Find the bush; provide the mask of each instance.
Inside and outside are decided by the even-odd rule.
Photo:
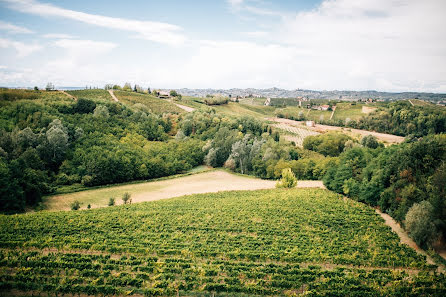
[[[131,204],[131,196],[127,191],[125,194],[124,192],[122,199],[124,204],[128,204],[126,203],[129,202],[129,199]]]
[[[220,105],[227,104],[229,101],[229,99],[224,97],[219,97],[215,98],[208,98],[204,99],[204,103],[207,105]]]
[[[439,235],[436,227],[434,223],[433,208],[429,201],[423,201],[420,203],[415,203],[409,210],[406,215],[405,219],[405,223],[406,229],[409,233],[411,238],[421,247],[424,248],[431,247],[433,243],[437,240]]]
[[[76,210],[80,209],[80,202],[76,200],[70,204],[71,210]]]
[[[109,199],[108,206],[114,206],[115,204],[115,198],[111,197]]]
[[[282,176],[281,180],[277,182],[276,187],[279,188],[294,188],[297,184],[297,180],[294,174],[291,170],[290,168],[286,168],[282,170]]]
[[[87,186],[91,186],[93,183],[93,177],[89,175],[84,175],[86,176],[83,176],[81,181],[82,185]]]

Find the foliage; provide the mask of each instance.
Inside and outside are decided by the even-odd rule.
[[[354,293],[358,296],[387,296],[416,295],[427,291],[429,296],[441,296],[444,292],[446,281],[443,274],[432,273],[424,258],[407,246],[401,245],[398,236],[389,229],[371,207],[352,201],[344,202],[341,196],[324,190],[306,189],[274,189],[270,190],[226,192],[195,195],[153,202],[75,212],[43,212],[12,216],[0,216],[0,270],[10,272],[0,274],[1,291],[13,289],[44,295],[80,294],[91,295],[148,295],[175,296],[211,295],[217,291],[222,294],[282,296],[288,293],[305,291],[306,295],[345,296]]]
[[[204,99],[204,103],[207,105],[219,105],[228,104],[229,100],[227,97],[213,97],[211,98],[206,98]]]
[[[72,202],[70,205],[71,210],[76,210],[80,209],[80,202],[76,200],[77,201]]]
[[[131,195],[127,192],[125,193],[124,193],[122,198],[123,204],[128,204],[126,203],[131,202]]]
[[[287,168],[282,170],[282,178],[277,182],[276,187],[279,188],[294,188],[297,184],[297,179],[296,179],[294,174],[291,170],[290,168]]]
[[[446,232],[446,206],[444,200],[445,186],[444,179],[445,175],[444,171],[446,156],[446,135],[438,135],[434,136],[428,136],[422,139],[384,148],[371,149],[358,147],[347,150],[339,156],[339,165],[329,168],[324,177],[324,183],[327,188],[346,195],[356,200],[368,203],[373,206],[379,206],[381,210],[388,213],[399,222],[403,222],[409,209],[415,204],[427,200],[435,207],[433,217],[434,224],[445,236]]]
[[[110,197],[108,202],[108,206],[114,206],[115,204],[115,198],[111,197]]]
[[[342,133],[331,132],[315,136],[307,136],[303,141],[303,147],[306,149],[315,151],[320,153],[326,156],[337,156],[343,152],[346,142],[353,139],[348,136]]]
[[[428,247],[432,247],[432,245],[438,238],[438,233],[435,226],[434,221],[435,220],[432,205],[427,201],[422,201],[422,202],[413,204],[411,208],[408,211],[405,218],[405,226],[410,235],[418,245],[424,248]]]

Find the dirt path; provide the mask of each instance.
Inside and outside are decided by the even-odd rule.
[[[108,90],[109,93],[114,100],[114,101],[119,102],[118,98],[114,95],[113,90]]]
[[[334,106],[330,117],[329,120],[332,120],[333,117],[336,109],[336,106]]]
[[[169,100],[178,107],[186,111],[187,112],[192,112],[196,109],[188,106],[187,106],[176,103],[172,100]]]
[[[414,104],[410,99],[408,100],[411,105],[414,106]]]
[[[377,209],[375,209],[376,213],[378,213],[384,220],[387,225],[390,226],[393,231],[394,232],[399,236],[401,243],[405,244],[414,249],[417,253],[422,255],[426,257],[426,260],[428,264],[432,264],[437,265],[433,259],[423,250],[417,246],[417,245],[393,218],[387,214],[383,213]],[[445,272],[445,268],[446,267],[438,265],[438,272]]]
[[[326,188],[323,183],[323,181],[317,180],[298,180],[297,187],[300,188],[317,188],[326,189]]]
[[[70,94],[65,91],[61,90],[59,90],[59,92],[67,96],[76,101],[77,101],[77,98],[74,96]]]

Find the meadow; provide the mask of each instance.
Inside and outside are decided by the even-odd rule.
[[[276,189],[270,190],[226,192],[193,195],[152,202],[80,211],[42,212],[11,216],[0,216],[0,291],[15,292],[31,291],[35,294],[103,295],[186,296],[251,296],[255,295],[358,296],[445,296],[446,280],[443,274],[436,274],[434,266],[427,264],[424,258],[408,247],[399,243],[399,239],[371,208],[326,190],[306,189]]]

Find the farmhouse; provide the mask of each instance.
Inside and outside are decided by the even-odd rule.
[[[327,111],[330,107],[329,105],[320,105],[318,109],[323,111]]]

